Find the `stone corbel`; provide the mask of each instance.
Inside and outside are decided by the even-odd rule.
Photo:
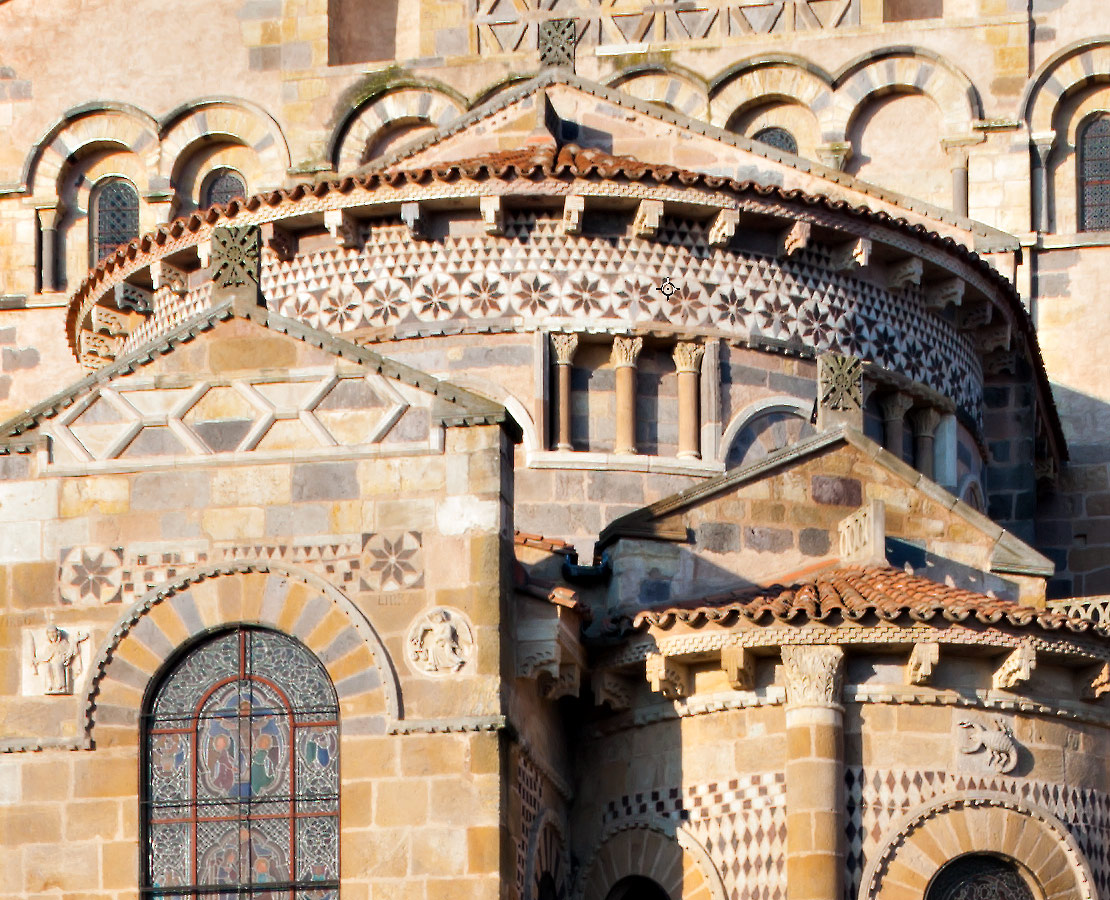
[[[708,232],[707,242],[713,247],[719,247],[728,246],[735,234],[739,220],[739,212],[734,209],[721,209],[713,221]]]
[[[581,235],[582,222],[585,206],[585,199],[582,195],[570,194],[565,198],[562,222],[562,230],[565,235]]]
[[[79,335],[78,342],[79,357],[82,365],[91,368],[97,368],[115,360],[122,345],[122,339],[117,336],[111,336],[88,330],[82,330]]]
[[[908,257],[891,264],[886,267],[886,277],[887,285],[890,290],[900,290],[910,285],[920,285],[923,273],[923,261],[917,257]]]
[[[521,607],[516,626],[517,677],[536,680],[542,695],[552,700],[569,695],[578,696],[585,656],[579,637],[582,622],[580,613],[572,608],[541,600],[527,600]]]
[[[595,706],[607,704],[614,712],[631,708],[634,694],[634,686],[631,680],[611,670],[599,670],[591,674],[591,682]]]
[[[781,233],[779,238],[778,257],[790,257],[804,250],[809,246],[812,232],[811,222],[796,221]]]
[[[872,242],[865,238],[857,238],[838,245],[832,248],[830,266],[835,270],[844,270],[864,267],[870,264],[872,249]]]
[[[646,199],[640,201],[633,223],[633,232],[636,237],[648,239],[654,238],[660,226],[664,210],[663,201]]]
[[[406,201],[401,204],[401,217],[402,221],[409,231],[410,237],[415,240],[429,240],[428,222],[422,211],[420,201]]]
[[[503,235],[504,221],[504,209],[501,195],[487,195],[480,197],[479,206],[484,225],[485,232],[490,235]]]
[[[974,338],[977,345],[981,351],[985,353],[997,350],[1010,350],[1012,336],[1010,323],[1000,323],[977,331]]]
[[[961,305],[965,290],[965,281],[957,277],[946,279],[929,283],[926,288],[924,294],[926,308],[933,311],[942,311],[950,304]]]
[[[129,309],[142,314],[148,314],[153,311],[153,292],[142,287],[123,282],[114,286],[114,297],[117,308],[122,309]]]
[[[939,661],[940,644],[935,642],[918,642],[914,646],[905,669],[905,683],[910,686],[918,686],[931,684],[934,669]]]
[[[1008,655],[993,675],[992,683],[994,688],[1000,690],[1010,690],[1026,683],[1030,680],[1037,663],[1036,649],[1026,643]]]
[[[963,303],[958,310],[956,320],[957,328],[962,331],[972,331],[990,323],[993,315],[993,305],[984,299]]]
[[[294,233],[273,223],[268,223],[262,226],[264,245],[282,262],[288,262],[295,258],[298,248],[298,239]]]
[[[850,142],[831,142],[830,143],[816,147],[817,156],[822,163],[835,170],[842,171],[845,163],[850,158],[852,151]]]
[[[361,229],[358,222],[351,213],[343,209],[325,210],[324,219],[324,224],[339,247],[347,249],[357,249],[361,247]]]
[[[735,690],[754,690],[756,669],[755,658],[751,650],[738,644],[730,644],[722,648],[721,655],[721,665],[731,687]]]
[[[650,653],[646,659],[646,676],[652,691],[672,700],[684,698],[690,695],[690,674],[687,666],[661,653]]]
[[[984,376],[996,376],[1004,374],[1016,375],[1017,369],[1017,352],[1012,349],[1000,349],[983,355],[982,361]]]
[[[1082,699],[1090,701],[1096,701],[1110,692],[1110,663],[1103,662],[1082,670],[1078,676],[1079,692]]]
[[[150,273],[155,292],[165,289],[176,296],[182,296],[187,292],[189,279],[186,271],[178,267],[171,265],[163,260],[156,260],[150,264]]]
[[[91,320],[93,331],[114,336],[127,336],[132,330],[130,317],[124,313],[114,311],[101,306],[94,306],[91,312]]]

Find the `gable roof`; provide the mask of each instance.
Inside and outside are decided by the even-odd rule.
[[[901,207],[907,212],[936,220],[974,235],[976,251],[985,252],[1019,250],[1019,242],[1015,236],[930,203],[867,182],[813,160],[808,160],[686,115],[579,76],[568,69],[556,67],[543,70],[533,78],[506,90],[443,126],[421,136],[370,162],[359,171],[369,173],[404,167],[404,163],[430,147],[465,131],[507,109],[530,95],[537,95],[554,86],[562,86],[602,100],[620,108],[629,109],[690,133],[701,135],[743,151],[762,160],[818,177],[828,182],[830,191],[835,193],[854,192]]]
[[[35,440],[24,435],[71,405],[88,391],[138,369],[228,320],[237,317],[319,348],[338,357],[361,364],[369,370],[436,396],[432,412],[435,420],[446,427],[499,423],[509,429],[515,440],[520,440],[519,429],[502,405],[463,388],[338,337],[277,314],[263,307],[236,308],[230,299],[192,317],[138,349],[93,372],[0,425],[0,454],[28,452],[34,450]]]
[[[600,533],[595,549],[595,553],[621,538],[643,538],[676,539],[676,535],[654,530],[653,523],[712,497],[760,480],[837,445],[852,445],[911,489],[921,492],[980,532],[993,543],[991,554],[991,572],[1050,577],[1056,569],[1050,560],[965,502],[959,499],[855,429],[842,427],[822,432],[769,455],[749,465],[734,469],[615,519]]]
[[[780,585],[736,590],[692,601],[620,616],[608,622],[607,633],[619,635],[655,628],[666,630],[680,624],[696,627],[711,623],[727,627],[743,619],[755,625],[855,622],[871,618],[887,622],[928,622],[936,619],[956,623],[1002,624],[1021,628],[1037,627],[1045,631],[1065,631],[1110,637],[1110,627],[1059,612],[1018,605],[968,590],[942,584],[895,568],[873,567],[843,567],[788,586]]]

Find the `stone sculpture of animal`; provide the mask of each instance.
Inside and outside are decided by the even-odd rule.
[[[1000,773],[1008,773],[1016,767],[1018,759],[1018,749],[1011,729],[1003,721],[995,721],[993,729],[978,723],[965,720],[959,722],[959,727],[966,729],[970,739],[968,744],[961,748],[961,752],[971,754],[985,748],[989,755],[989,765]]]

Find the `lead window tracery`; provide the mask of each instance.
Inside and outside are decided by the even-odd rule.
[[[246,898],[250,900],[338,900],[338,706],[333,686],[321,664],[301,644],[281,634],[257,629],[236,629],[196,646],[174,666],[155,694],[145,719],[145,848],[144,897]]]

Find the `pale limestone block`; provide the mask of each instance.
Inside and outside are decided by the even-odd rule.
[[[42,558],[42,525],[37,522],[18,524],[0,524],[0,563],[11,563],[35,561]]]
[[[22,797],[21,786],[21,766],[17,761],[3,760],[0,764],[0,805],[10,805],[20,802]]]
[[[263,537],[265,530],[265,513],[263,509],[255,508],[212,509],[205,512],[202,517],[202,527],[213,540],[233,540],[246,538],[250,539]]]
[[[477,500],[470,497],[448,497],[438,507],[436,513],[437,528],[444,535],[460,535],[472,530],[489,531],[497,530],[499,517],[499,503],[494,500]]]
[[[0,482],[0,523],[23,522],[55,518],[58,514],[59,486],[57,481],[40,481],[36,482],[18,482],[8,483]]]

